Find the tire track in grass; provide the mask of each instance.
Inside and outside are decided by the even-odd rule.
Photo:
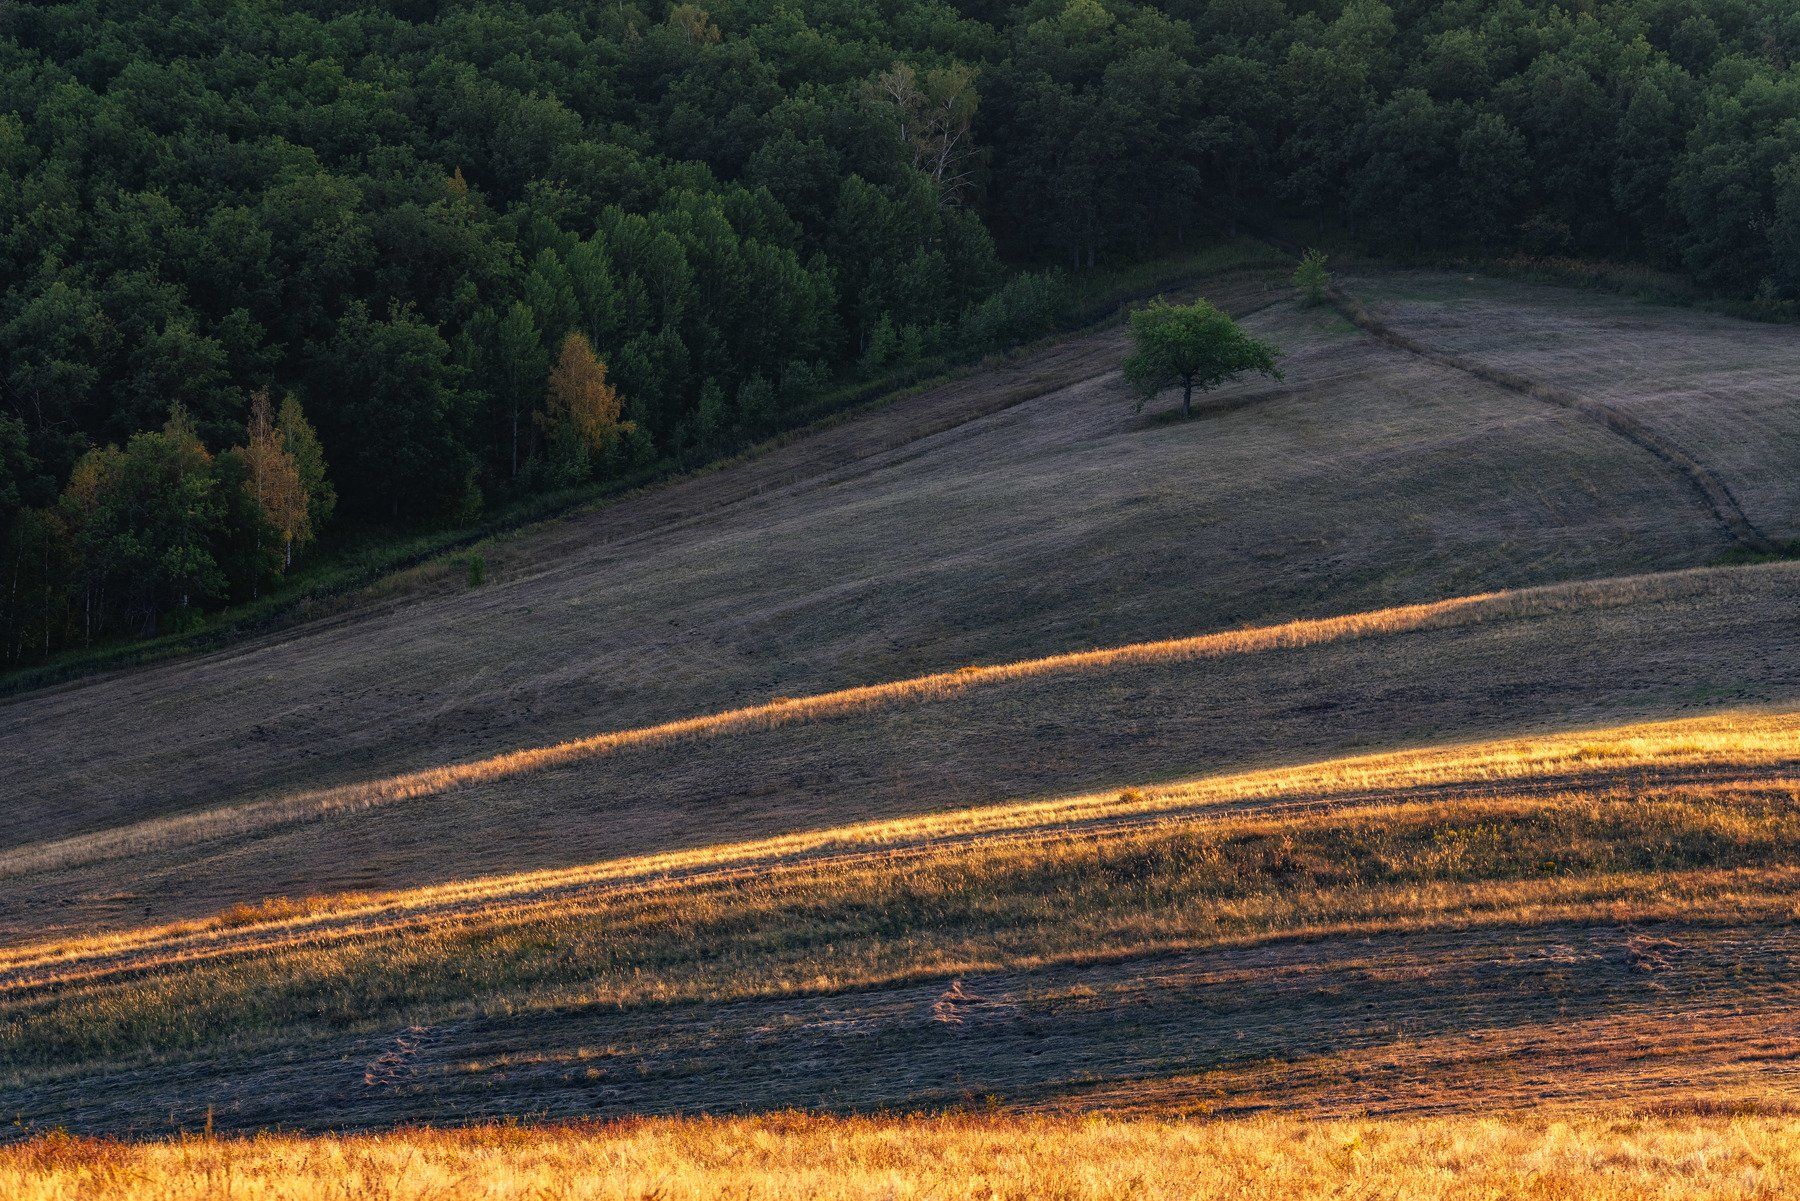
[[[1735,546],[1756,553],[1775,553],[1782,548],[1751,521],[1723,479],[1707,464],[1627,412],[1580,394],[1435,348],[1407,336],[1371,313],[1355,296],[1335,285],[1326,293],[1336,309],[1361,330],[1389,346],[1520,395],[1577,413],[1594,421],[1676,470],[1722,532]]]
[[[1357,327],[1384,344],[1519,395],[1574,412],[1595,421],[1677,471],[1734,547],[1757,553],[1776,553],[1784,549],[1752,522],[1723,479],[1710,466],[1630,414],[1604,402],[1432,347],[1405,335],[1370,312],[1354,295],[1335,283],[1325,293],[1334,308]],[[1268,231],[1251,229],[1252,236],[1297,259],[1305,252],[1298,243]]]

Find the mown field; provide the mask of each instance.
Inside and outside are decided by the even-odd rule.
[[[0,1156],[22,1195],[183,1196],[227,1178],[247,1196],[324,1196],[351,1177],[405,1198],[457,1179],[496,1195],[956,1195],[977,1172],[996,1196],[1185,1195],[1776,1196],[1789,1187],[1799,957],[1791,848],[1800,834],[1800,567],[1780,558],[1800,507],[1792,364],[1766,327],[1558,289],[1422,272],[1356,275],[1341,306],[1299,309],[1266,273],[1239,271],[1201,284],[1285,350],[1285,381],[1223,391],[1195,422],[1133,412],[1116,372],[1123,336],[1104,329],[879,408],[746,461],[491,546],[487,585],[427,574],[367,609],[225,651],[13,698],[0,706],[7,828],[0,836],[0,1106],[27,1141]],[[87,1142],[51,1129],[134,1140],[188,1131],[391,1132],[343,1141]],[[1631,339],[1611,368],[1591,356],[1613,336]]]
[[[1774,1102],[1789,1086],[1766,1072],[1795,988],[1791,844],[1800,831],[1800,720],[1791,712],[1738,714],[1337,761],[1138,790],[994,807],[416,890],[247,907],[205,920],[15,947],[0,957],[0,1015],[10,1079],[0,1103],[84,1130],[378,1126],[425,1118],[939,1107],[969,1103],[1210,1113],[1280,1108],[1359,1113],[1447,1107],[1523,1108],[1548,1099],[1677,1103],[1697,1078]]]
[[[1294,763],[1339,752],[1587,725],[1781,701],[1800,692],[1800,632],[1788,618],[1800,596],[1800,572],[1784,563],[1534,589],[1010,664],[772,702],[661,726],[605,731],[564,743],[535,744],[451,766],[156,819],[0,851],[9,939],[192,917],[267,898],[445,883],[498,872],[544,869],[969,805],[1163,783],[1230,766]]]

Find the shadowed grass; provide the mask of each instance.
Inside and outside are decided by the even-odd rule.
[[[0,793],[19,807],[8,850],[179,814],[366,783],[741,707],[771,695],[823,694],[847,684],[914,677],[950,665],[1020,660],[1079,646],[1132,643],[1242,623],[1382,607],[1550,581],[1698,565],[1716,558],[1720,540],[1673,476],[1607,430],[1336,328],[1322,316],[1278,306],[1254,318],[1259,332],[1289,349],[1289,384],[1207,423],[1150,431],[1131,418],[1113,377],[1121,346],[1097,335],[922,397],[909,418],[885,409],[778,455],[538,531],[490,554],[491,582],[220,655],[15,701],[0,716],[0,744],[35,767]],[[1787,397],[1733,367],[1714,383],[1751,392],[1741,408]],[[1790,479],[1776,439],[1748,440],[1771,477]],[[1518,307],[1539,304],[1537,290],[1515,290]],[[528,866],[498,857],[471,870]],[[1260,281],[1235,300],[1266,300]],[[1014,404],[1020,389],[1055,393]]]
[[[149,850],[247,834],[325,815],[380,806],[563,767],[630,749],[682,740],[715,738],[840,715],[936,701],[1003,684],[1045,677],[1099,674],[1135,666],[1184,662],[1273,651],[1638,603],[1705,590],[1714,583],[1702,572],[1680,572],[1474,595],[1373,611],[977,666],[798,698],[778,697],[769,702],[627,730],[612,731],[435,768],[247,804],[158,819],[0,853],[0,878],[69,867]]]

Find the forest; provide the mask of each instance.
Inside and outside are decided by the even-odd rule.
[[[1372,253],[1597,257],[1679,270],[1706,292],[1790,314],[1800,299],[1800,7],[1787,0],[1638,0],[1560,5],[1527,0],[816,0],[815,4],[400,0],[379,6],[322,0],[81,0],[0,6],[0,666],[41,660],[69,647],[166,630],[272,587],[326,530],[452,527],[519,497],[707,461],[791,423],[824,393],[932,358],[1002,348],[1046,331],[1068,278],[1263,214],[1329,227]]]

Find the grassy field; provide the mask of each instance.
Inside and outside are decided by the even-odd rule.
[[[9,940],[194,917],[267,897],[427,885],[500,872],[543,869],[888,817],[1105,788],[1145,787],[1229,768],[1291,763],[1357,750],[1679,715],[1729,705],[1773,704],[1800,694],[1800,632],[1787,617],[1800,601],[1800,568],[1774,564],[1533,589],[956,671],[519,748],[438,768],[162,817],[0,850],[1,933]]]
[[[17,1201],[60,1201],[102,1193],[119,1201],[160,1201],[169,1196],[227,1196],[267,1201],[319,1201],[354,1194],[382,1201],[421,1201],[452,1196],[478,1201],[515,1201],[550,1196],[575,1201],[642,1199],[764,1201],[978,1197],[988,1201],[1076,1198],[1268,1199],[1404,1197],[1421,1201],[1754,1201],[1790,1196],[1800,1178],[1800,1122],[1791,1117],[1572,1118],[1499,1121],[1470,1118],[1306,1123],[1269,1120],[1224,1123],[979,1116],[843,1120],[785,1115],[751,1119],[666,1121],[548,1127],[511,1126],[316,1140],[270,1137],[247,1141],[190,1140],[145,1146],[66,1139],[0,1150],[0,1188]]]
[[[933,1107],[993,1096],[998,1103],[1214,1112],[1274,1105],[1331,1112],[1590,1099],[1677,1101],[1702,1069],[1715,1086],[1761,1084],[1764,1099],[1787,1095],[1782,1077],[1765,1078],[1772,1016],[1792,1004],[1794,841],[1800,834],[1800,720],[1791,712],[1745,713],[1345,760],[1140,790],[995,807],[431,888],[241,908],[206,920],[21,946],[0,957],[0,1023],[7,1075],[0,1106],[81,1129],[378,1125],[421,1116],[465,1121],[522,1112],[561,1114]]]
[[[879,407],[739,463],[519,534],[487,550],[492,582],[474,590],[429,573],[358,611],[213,653],[8,699],[0,719],[0,1112],[17,1115],[0,1193],[183,1197],[205,1187],[303,1199],[360,1180],[378,1197],[459,1179],[503,1197],[564,1189],[583,1157],[616,1166],[589,1196],[715,1196],[728,1170],[750,1196],[962,1195],[978,1173],[997,1196],[1208,1195],[1774,1196],[1791,1189],[1800,917],[1800,564],[1748,555],[1744,529],[1785,542],[1800,504],[1793,372],[1759,326],[1539,286],[1412,272],[1351,278],[1352,306],[1297,309],[1267,274],[1235,270],[1205,288],[1286,350],[1284,382],[1224,390],[1195,422],[1134,414],[1116,374],[1122,335],[1102,329]],[[363,1139],[106,1143],[45,1133],[151,1138],[202,1130],[396,1131]]]
[[[1547,290],[1541,303],[1518,305],[1514,285],[1463,277],[1396,273],[1351,280],[1355,293],[1381,312],[1383,321],[1409,338],[1470,363],[1553,388],[1624,418],[1716,481],[1756,533],[1781,546],[1800,538],[1800,506],[1795,506],[1791,473],[1780,455],[1770,458],[1761,447],[1800,443],[1800,410],[1789,400],[1800,388],[1800,364],[1791,327],[1751,323],[1703,313],[1689,313],[1673,340],[1666,309],[1626,299]]]

